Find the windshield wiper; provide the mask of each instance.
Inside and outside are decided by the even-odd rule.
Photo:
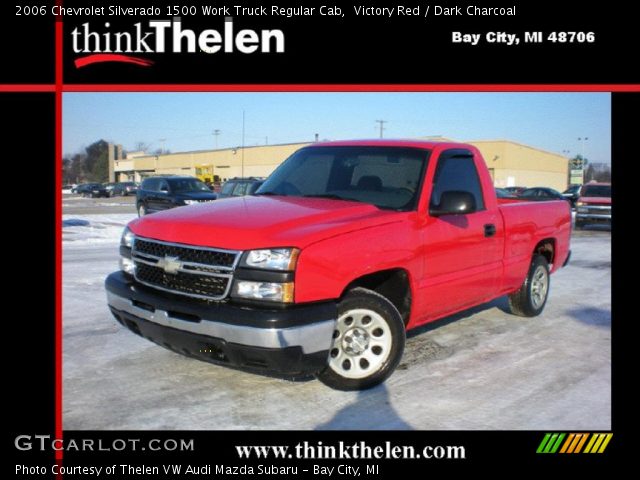
[[[271,191],[268,191],[264,192],[258,192],[253,195],[256,196],[263,196],[261,195],[270,196],[274,196],[276,195],[281,196],[285,196],[285,195],[275,192]]]
[[[313,194],[303,195],[303,197],[308,198],[319,198],[334,199],[346,201],[353,201],[363,203],[361,200],[355,199],[353,198],[340,196],[335,194],[326,193],[324,194]]]

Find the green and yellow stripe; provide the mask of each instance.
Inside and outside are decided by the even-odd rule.
[[[558,453],[562,454],[595,453],[599,454],[604,452],[612,438],[613,433],[546,433],[536,452],[540,454],[553,454]]]

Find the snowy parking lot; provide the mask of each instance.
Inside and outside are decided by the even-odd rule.
[[[429,325],[410,334],[401,366],[385,384],[365,392],[337,392],[316,381],[292,382],[240,372],[180,356],[135,335],[118,324],[108,311],[103,283],[106,275],[117,269],[119,236],[125,224],[135,216],[132,200],[64,199],[63,234],[63,403],[64,429],[533,429],[558,431],[611,429],[611,235],[609,231],[591,230],[575,233],[571,246],[573,253],[571,263],[552,277],[551,295],[542,317],[524,318],[509,315],[505,298]]]

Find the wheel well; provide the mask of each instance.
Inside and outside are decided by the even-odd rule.
[[[554,263],[555,253],[555,239],[551,238],[546,238],[548,239],[541,240],[536,246],[533,253],[541,255],[545,258],[550,265]]]
[[[404,269],[392,269],[373,273],[357,278],[348,285],[343,292],[343,295],[350,290],[357,287],[362,287],[376,292],[388,299],[399,311],[406,326],[408,322],[411,310],[412,297],[408,274]]]

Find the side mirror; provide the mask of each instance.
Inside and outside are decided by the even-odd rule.
[[[474,195],[465,191],[446,191],[441,194],[440,204],[431,206],[429,210],[429,215],[436,217],[446,215],[454,215],[469,214],[475,212],[477,208]]]
[[[168,186],[162,186],[160,189],[160,191],[164,193],[168,193],[169,191],[169,190]]]

